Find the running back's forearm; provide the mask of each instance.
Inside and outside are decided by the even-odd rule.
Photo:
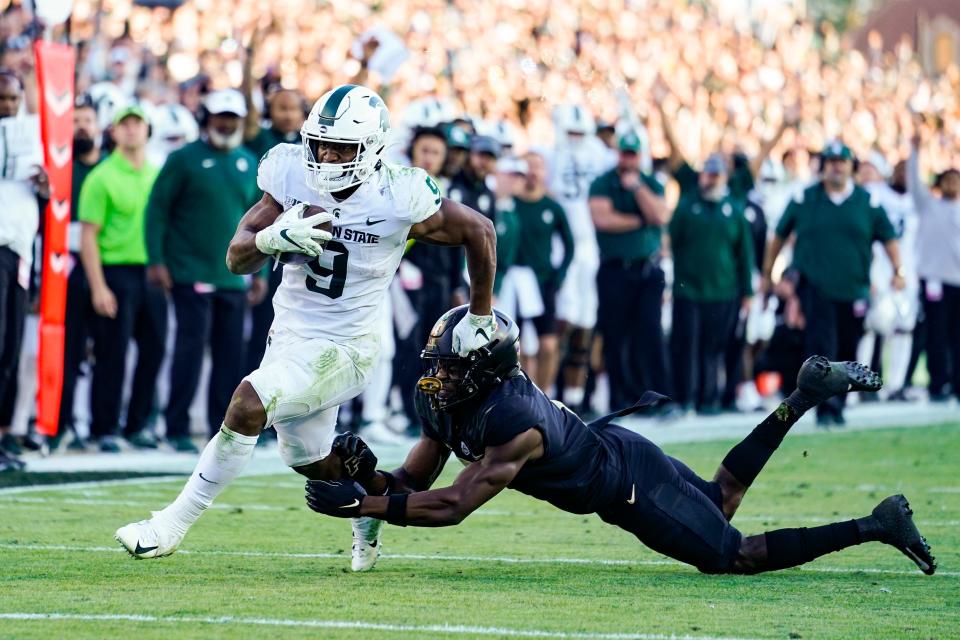
[[[234,273],[243,275],[256,273],[264,267],[269,257],[258,250],[256,243],[256,233],[240,227],[232,240],[228,249],[226,260],[229,270]]]

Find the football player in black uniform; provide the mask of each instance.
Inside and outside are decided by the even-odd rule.
[[[307,502],[314,511],[339,517],[372,516],[400,526],[454,526],[502,490],[510,487],[575,514],[596,513],[605,521],[630,532],[652,549],[708,573],[751,574],[796,566],[847,547],[873,541],[894,545],[928,575],[936,568],[929,546],[917,530],[906,498],[900,494],[886,498],[867,516],[817,527],[781,529],[748,537],[730,523],[747,490],[790,429],[804,413],[830,397],[853,390],[875,391],[882,385],[878,375],[858,363],[836,363],[817,356],[808,359],[800,370],[797,388],[778,408],[727,454],[712,481],[705,480],[645,438],[611,421],[664,397],[649,392],[633,407],[587,424],[563,406],[548,399],[520,370],[517,353],[518,328],[510,318],[497,311],[498,330],[489,345],[460,358],[452,347],[452,329],[468,309],[464,306],[448,311],[435,325],[422,355],[426,370],[418,385],[417,404],[425,425],[422,436],[400,468],[392,472],[377,471],[375,455],[354,435],[340,435],[334,444],[349,481],[307,481]],[[430,489],[451,453],[469,464],[449,487]]]

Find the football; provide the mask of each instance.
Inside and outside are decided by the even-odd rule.
[[[277,257],[278,261],[283,264],[300,265],[311,261],[315,258],[306,254],[298,252],[282,252]],[[301,218],[311,216],[324,211],[322,207],[310,205],[301,212]],[[315,225],[315,229],[320,229],[332,233],[333,226],[331,221]]]

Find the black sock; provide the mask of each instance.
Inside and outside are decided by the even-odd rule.
[[[824,555],[868,541],[861,537],[858,521],[850,520],[812,528],[781,529],[765,533],[767,552],[767,560],[763,570],[779,570],[804,564]]]
[[[789,402],[784,402],[749,434],[745,439],[729,451],[722,464],[745,488],[750,486],[771,456],[781,443],[789,430],[803,414]],[[795,391],[788,400],[793,400],[799,391]]]

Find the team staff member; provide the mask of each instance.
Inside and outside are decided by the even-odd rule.
[[[797,292],[806,322],[805,355],[822,354],[831,359],[855,360],[857,346],[862,336],[869,297],[873,241],[881,241],[894,269],[893,286],[901,290],[905,284],[895,232],[886,213],[865,189],[853,184],[853,154],[842,142],[834,141],[822,153],[823,167],[821,180],[793,199],[780,220],[765,257],[763,274],[764,292],[769,293],[772,266],[787,239],[795,235],[793,266],[800,274]],[[844,424],[841,396],[819,406],[817,414],[818,425]]]
[[[89,285],[94,314],[92,326],[95,362],[91,387],[91,436],[97,439],[102,452],[119,452],[117,437],[123,395],[127,346],[131,337],[137,339],[138,355],[124,434],[134,446],[153,448],[157,446],[155,437],[145,429],[153,407],[157,377],[163,359],[167,312],[163,290],[148,285],[146,278],[147,253],[144,238],[146,202],[159,170],[146,160],[149,124],[146,114],[138,105],[119,110],[113,121],[112,136],[116,146],[110,156],[91,171],[80,190],[79,209],[82,226],[81,258]]]
[[[147,241],[150,279],[170,291],[177,320],[175,347],[170,374],[170,397],[166,412],[167,438],[178,451],[197,451],[189,436],[189,409],[199,383],[204,348],[209,341],[213,363],[207,405],[210,434],[217,432],[233,391],[243,377],[244,357],[243,328],[247,286],[242,276],[229,272],[224,259],[235,227],[246,210],[260,197],[256,182],[257,158],[241,146],[243,135],[242,120],[247,110],[242,95],[233,89],[210,93],[203,104],[206,112],[202,138],[181,148],[169,156],[150,195],[147,218]]]
[[[675,400],[685,408],[695,407],[701,413],[714,414],[720,411],[719,376],[726,348],[741,308],[745,308],[752,293],[751,277],[753,260],[752,239],[743,201],[732,197],[728,188],[726,162],[722,156],[716,154],[709,157],[699,175],[697,192],[681,199],[669,226],[675,273],[673,289],[673,326],[671,345]]]
[[[476,210],[491,220],[495,220],[495,197],[486,180],[495,173],[497,160],[501,153],[501,146],[494,138],[487,136],[474,136],[471,141],[470,152],[467,164],[452,178],[449,188],[449,198]]]
[[[598,328],[603,337],[603,355],[610,382],[611,406],[625,406],[633,403],[645,389],[656,389],[667,394],[671,393],[662,334],[661,311],[665,280],[657,259],[661,246],[662,227],[670,222],[671,214],[664,200],[662,184],[639,170],[641,142],[635,133],[629,131],[618,140],[619,153],[616,167],[598,177],[589,188],[589,207],[596,230],[601,262],[597,278],[599,303]]]
[[[539,344],[536,360],[528,359],[524,364],[524,369],[529,372],[534,381],[541,389],[548,390],[552,388],[556,377],[559,360],[556,314],[557,295],[574,255],[574,241],[563,206],[547,195],[547,167],[543,156],[535,152],[528,152],[524,157],[527,167],[527,174],[523,190],[514,198],[514,215],[519,224],[519,243],[516,256],[516,265],[531,267],[536,276],[544,311],[540,316],[532,319],[538,336]],[[552,263],[553,241],[558,234],[563,246],[563,259],[557,267]]]
[[[93,318],[90,313],[90,296],[88,283],[80,261],[79,246],[82,225],[79,221],[79,203],[81,187],[86,178],[102,158],[100,146],[100,131],[96,110],[88,95],[75,104],[73,117],[74,125],[73,148],[70,246],[72,265],[68,278],[65,314],[64,367],[58,436],[62,435],[73,428],[74,417],[73,413],[75,388],[80,366],[86,355],[86,343]],[[71,446],[81,449],[86,447],[76,434]]]

